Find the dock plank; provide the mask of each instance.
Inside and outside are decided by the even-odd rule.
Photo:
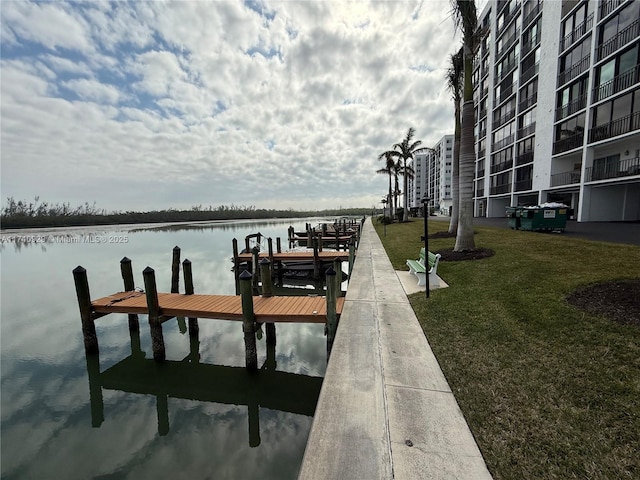
[[[190,295],[166,293],[158,293],[158,300],[161,315],[169,316],[204,318],[242,321],[241,296],[194,294]],[[326,297],[282,296],[265,297],[254,296],[254,312],[257,323],[272,322],[326,323]],[[145,292],[119,292],[92,301],[93,312],[103,314],[113,313],[138,314],[148,314]],[[337,313],[341,314],[344,298],[337,298]]]

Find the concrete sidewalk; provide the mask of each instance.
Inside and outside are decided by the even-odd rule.
[[[318,402],[299,477],[304,480],[349,479],[491,479],[485,463],[454,397],[416,318],[401,284],[369,219],[365,223],[336,338]]]

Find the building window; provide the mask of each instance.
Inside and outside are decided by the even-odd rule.
[[[589,141],[594,142],[626,133],[635,130],[640,129],[640,89],[637,89],[613,100],[600,104],[594,110],[594,114],[592,126],[589,133]]]
[[[594,90],[593,102],[597,102],[627,88],[640,81],[640,65],[639,58],[640,44],[636,43],[635,45],[598,67],[596,71],[596,87]]]
[[[640,24],[640,2],[634,1],[606,22],[599,30],[598,46],[597,50],[598,54],[598,60],[612,53],[620,47],[638,37]]]

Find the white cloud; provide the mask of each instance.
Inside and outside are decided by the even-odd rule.
[[[4,2],[0,4],[4,60],[2,64],[2,195],[76,204],[95,201],[101,209],[152,209],[188,207],[195,204],[253,204],[259,207],[303,208],[374,205],[386,191],[386,177],[374,173],[380,166],[376,156],[401,139],[411,125],[427,146],[453,130],[453,110],[442,78],[455,42],[448,0],[422,5],[404,2],[264,2],[262,15],[238,1],[201,2],[53,3]],[[45,14],[61,22],[44,21]]]

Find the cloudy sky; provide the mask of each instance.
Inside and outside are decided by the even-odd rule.
[[[73,207],[87,202],[108,210],[144,210],[230,204],[268,208],[304,209],[375,206],[386,192],[387,178],[375,174],[378,154],[400,141],[411,125],[417,136],[428,147],[453,130],[453,108],[443,79],[449,56],[460,43],[454,32],[448,0],[384,1],[362,2],[238,0],[232,1],[38,2],[3,0],[1,4],[1,183],[3,207],[8,196],[29,201],[37,195],[51,203],[70,202]]]

